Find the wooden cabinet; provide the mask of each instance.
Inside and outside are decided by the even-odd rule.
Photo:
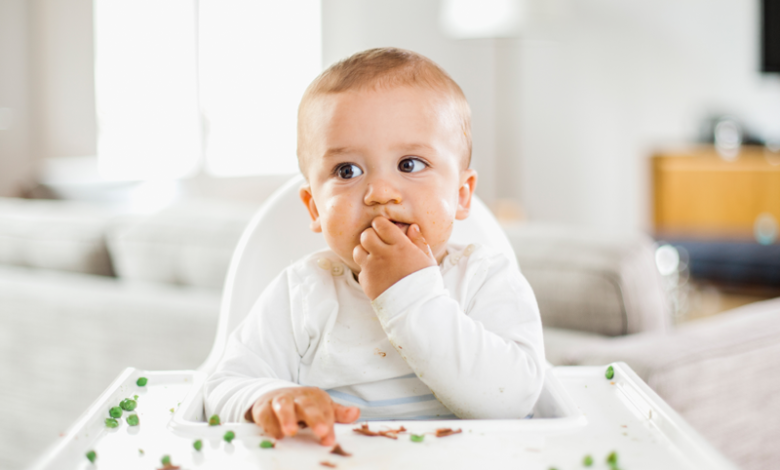
[[[755,219],[763,214],[770,214],[776,221],[780,221],[780,153],[774,153],[762,147],[743,147],[736,159],[729,161],[720,157],[712,147],[704,146],[677,151],[660,152],[652,157],[652,165],[654,216],[655,231],[660,236],[708,238],[753,239]]]

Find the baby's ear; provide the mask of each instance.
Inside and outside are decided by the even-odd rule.
[[[467,169],[462,171],[460,179],[460,185],[458,193],[458,205],[455,217],[458,220],[463,220],[467,218],[469,214],[472,198],[476,187],[478,175],[476,171],[472,169]]]
[[[312,220],[310,227],[311,231],[318,233],[322,232],[322,229],[318,211],[309,185],[304,185],[299,191],[299,196],[306,207]]]

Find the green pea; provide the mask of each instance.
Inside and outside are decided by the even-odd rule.
[[[593,459],[591,455],[586,455],[583,459],[583,466],[588,467],[592,466],[593,463]]]
[[[132,415],[127,416],[126,420],[129,426],[137,426],[139,423],[139,418],[136,414],[132,414]]]
[[[618,458],[617,453],[614,451],[607,456],[606,462],[613,467],[617,465]]]
[[[195,440],[193,444],[193,448],[197,451],[201,451],[202,447],[202,440]]]
[[[410,439],[413,442],[423,442],[424,438],[424,435],[420,434],[422,435],[411,434]]]
[[[139,396],[138,395],[134,395],[134,400],[138,400],[139,398]]]
[[[606,370],[605,377],[608,379],[612,379],[614,376],[614,371],[613,366],[609,366]]]
[[[171,465],[171,459],[169,455],[165,455],[161,458],[161,462],[163,466],[167,466]]]
[[[132,411],[136,408],[137,404],[138,403],[134,400],[128,398],[121,401],[120,404],[121,409],[127,411]]]
[[[216,415],[213,415],[209,418],[208,423],[211,426],[215,426],[220,425],[220,420],[219,416],[215,414]]]
[[[85,454],[87,459],[92,463],[94,463],[97,457],[97,455],[95,451],[94,450],[90,450]]]
[[[123,413],[122,408],[118,407],[114,407],[110,408],[109,413],[112,418],[119,418],[121,417]]]
[[[224,434],[223,438],[227,443],[231,443],[231,442],[235,437],[235,435],[233,431],[228,431]]]
[[[266,449],[274,448],[275,446],[276,445],[272,442],[267,440],[263,440],[259,445],[259,447]]]
[[[137,385],[142,387],[147,385],[148,379],[145,377],[140,377],[136,382]]]
[[[106,418],[105,421],[105,426],[109,428],[115,428],[119,425],[116,419],[112,418]]]

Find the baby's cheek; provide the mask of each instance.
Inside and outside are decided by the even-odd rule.
[[[429,207],[426,211],[428,216],[427,233],[422,233],[429,245],[441,245],[446,243],[449,239],[454,223],[454,212],[450,211],[447,204],[441,204]]]
[[[345,234],[350,232],[350,228],[354,223],[352,219],[354,218],[352,204],[339,198],[335,198],[328,203],[327,214],[328,219],[327,224],[327,229],[332,237],[343,237]]]
[[[329,246],[341,256],[350,259],[352,258],[352,251],[359,242],[359,238],[360,234],[356,215],[353,212],[352,204],[344,201],[334,200],[327,208],[327,216],[323,225],[323,229]]]

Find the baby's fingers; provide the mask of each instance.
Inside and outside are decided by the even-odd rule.
[[[346,424],[355,422],[359,418],[360,414],[360,409],[356,407],[346,407],[334,402],[333,405],[335,422],[340,423],[344,423]]]
[[[366,262],[368,257],[368,253],[361,245],[357,245],[353,251],[353,259],[358,265],[362,267]]]
[[[408,236],[415,246],[416,246],[427,255],[431,258],[434,258],[431,250],[425,239],[422,235],[419,226],[416,224],[412,224],[409,228],[408,232]]]
[[[323,404],[316,402],[312,402],[307,400],[302,403],[296,400],[296,413],[312,430],[317,437],[319,437],[323,445],[329,445],[336,439],[333,435],[333,414],[332,409],[328,406],[320,406]],[[333,440],[328,438],[333,436]]]
[[[388,219],[380,216],[372,220],[372,225],[378,236],[384,243],[392,245],[403,241],[404,237],[404,232]]]
[[[374,228],[368,228],[361,233],[360,239],[360,243],[367,252],[371,253],[375,253],[384,248],[388,246],[379,236]]]
[[[297,433],[298,427],[298,420],[296,416],[294,403],[290,397],[285,395],[275,396],[271,403],[271,406],[280,427],[281,433],[286,436],[293,436]]]
[[[265,401],[261,404],[256,404],[252,409],[252,414],[254,422],[264,429],[265,433],[277,439],[284,437],[278,420],[272,408],[271,401]]]

